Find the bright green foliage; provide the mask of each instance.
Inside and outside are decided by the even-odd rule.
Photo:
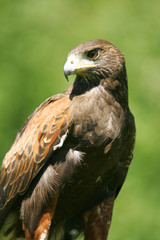
[[[0,157],[1,161],[12,143],[18,130],[33,110],[44,100],[51,95],[63,91],[68,85],[63,75],[63,66],[69,51],[80,43],[85,41],[99,38],[108,40],[117,46],[124,53],[126,60],[128,73],[130,106],[136,118],[137,134],[136,147],[134,153],[134,159],[132,164],[126,181],[119,196],[116,201],[114,211],[112,223],[109,236],[109,240],[158,240],[160,231],[160,156],[159,152],[160,138],[160,54],[160,1],[156,0],[137,0],[133,1],[129,0],[91,0],[83,0],[79,1],[67,0],[30,0],[26,1],[18,0],[1,0],[0,5]]]

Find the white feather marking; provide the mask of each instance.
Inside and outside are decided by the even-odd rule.
[[[74,163],[75,164],[76,164],[80,163],[82,159],[85,154],[84,152],[79,151],[71,149],[70,149],[67,154],[67,158],[69,162],[70,161]]]
[[[44,143],[50,143],[50,139],[48,140],[47,140],[46,136],[44,139]]]
[[[45,240],[49,237],[48,236],[46,229],[44,231],[40,236],[40,240]]]
[[[108,123],[108,129],[112,129],[113,126],[112,121],[112,114],[109,118]]]
[[[57,148],[63,147],[62,146],[67,136],[68,130],[67,130],[65,134],[60,138],[60,140],[59,144],[58,144],[53,147],[54,152]]]

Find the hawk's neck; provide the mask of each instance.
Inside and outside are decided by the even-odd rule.
[[[103,87],[106,92],[110,95],[118,102],[124,107],[128,106],[128,87],[124,88],[124,85],[120,84],[120,83],[117,78],[117,80],[113,80],[112,78],[98,79],[83,79],[79,77],[77,77],[72,85],[69,89],[70,91],[69,90],[70,99],[72,99],[76,96],[82,95],[93,89],[99,87],[97,86]]]
[[[72,86],[72,89],[70,95],[70,99],[73,99],[73,97],[84,94],[88,91],[89,91],[93,88],[98,86],[99,84],[100,86],[100,80],[96,79],[92,79],[94,80],[90,79],[89,80],[87,79],[81,78],[78,76],[77,76]]]

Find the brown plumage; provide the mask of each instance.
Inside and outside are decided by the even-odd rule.
[[[135,128],[134,119],[128,107],[128,95],[127,80],[124,57],[120,51],[109,42],[102,40],[96,40],[83,43],[70,52],[64,68],[66,78],[71,74],[77,74],[74,83],[63,93],[51,97],[41,104],[28,119],[17,135],[15,141],[3,160],[0,175],[0,226],[3,226],[4,220],[13,210],[12,222],[5,234],[11,233],[12,240],[22,236],[29,240],[49,239],[51,235],[54,240],[62,239],[74,239],[80,232],[84,232],[85,240],[106,240],[111,220],[114,201],[123,184],[131,161],[135,138]]]

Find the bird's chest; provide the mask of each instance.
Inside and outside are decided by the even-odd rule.
[[[113,103],[105,91],[101,97],[100,90],[94,90],[95,97],[90,97],[91,93],[89,93],[87,97],[79,99],[73,105],[75,110],[71,112],[71,121],[72,129],[71,134],[75,141],[78,140],[81,146],[87,147],[100,146],[106,141],[108,141],[108,139],[112,139],[116,138],[119,134],[121,127],[123,123],[123,112],[119,104],[117,108],[117,106],[113,100]]]

